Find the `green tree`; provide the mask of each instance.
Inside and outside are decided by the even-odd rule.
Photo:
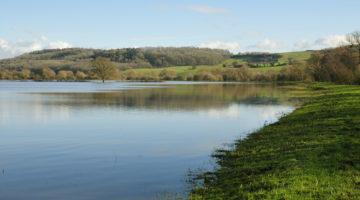
[[[130,62],[135,59],[136,56],[138,52],[137,49],[133,48],[127,48],[123,55],[123,57],[125,61],[126,62]]]
[[[115,67],[113,63],[107,58],[103,57],[98,57],[91,61],[91,72],[93,73],[102,80],[103,84],[107,78],[108,79],[112,76],[115,71]]]

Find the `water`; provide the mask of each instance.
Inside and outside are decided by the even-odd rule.
[[[239,138],[244,138],[250,132],[268,123],[276,121],[281,114],[291,112],[294,108],[291,103],[286,101],[286,92],[273,85],[260,84],[172,82],[158,83],[137,83],[111,82],[103,84],[96,82],[13,82],[1,81],[0,89],[0,199],[25,199],[29,200],[56,199],[124,199],[128,200],[153,199],[163,193],[181,193],[186,190],[184,181],[188,169],[195,169],[201,167],[210,167],[209,161],[212,151]]]

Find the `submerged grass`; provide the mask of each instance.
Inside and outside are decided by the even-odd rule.
[[[282,118],[276,123],[267,126],[249,135],[246,139],[237,141],[233,150],[217,150],[213,155],[218,165],[214,171],[193,175],[192,180],[199,184],[190,192],[190,199],[198,200],[203,199],[217,199],[221,200],[242,199],[348,199],[360,199],[360,86],[344,86],[322,83],[285,86],[284,87],[292,90],[293,98],[309,98],[309,100],[289,115]]]

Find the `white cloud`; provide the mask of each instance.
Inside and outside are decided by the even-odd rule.
[[[8,48],[8,42],[3,39],[0,38],[0,49],[4,49]]]
[[[48,47],[51,49],[59,49],[68,48],[72,47],[72,45],[68,43],[61,41],[58,41],[54,42],[49,42]]]
[[[39,50],[43,49],[43,44],[40,42],[36,42],[21,40],[15,41],[17,42],[10,43],[0,38],[0,59],[2,58],[6,58],[15,56],[28,52]]]
[[[35,32],[18,27],[13,27],[14,30],[18,31],[32,35],[35,39],[35,41],[23,40],[18,40],[14,42],[9,42],[1,38],[0,39],[0,59],[12,57],[20,55],[24,53],[45,49],[59,49],[68,48],[72,47],[72,45],[68,43],[61,41],[51,41],[45,36]]]
[[[346,44],[348,43],[346,40],[346,35],[328,35],[319,38],[313,42],[306,40],[301,40],[295,43],[294,46],[298,49],[296,50],[312,49],[316,49],[331,48]]]
[[[241,47],[239,43],[235,42],[228,42],[218,41],[214,41],[216,42],[202,43],[197,47],[203,48],[218,49],[223,49],[233,51],[239,49]]]
[[[46,36],[42,35],[41,34],[40,39],[43,41],[48,42],[49,40]]]
[[[5,40],[0,38],[0,59],[5,58],[7,58],[17,56],[25,53],[46,49],[60,49],[73,47],[70,44],[62,41],[51,42],[51,41],[46,42],[42,41],[36,41],[18,40],[15,42],[8,42]]]
[[[261,41],[255,45],[254,45],[250,47],[255,48],[261,50],[274,50],[283,49],[287,47],[287,45],[282,43],[277,43],[279,42],[272,41],[266,38],[262,41]]]
[[[218,8],[206,6],[190,5],[189,5],[181,7],[192,11],[193,11],[206,14],[217,14],[228,13],[232,13],[233,11],[234,10],[223,8]]]
[[[336,47],[340,45],[348,43],[346,41],[346,36],[344,35],[327,35],[329,36],[325,36],[316,40],[315,43],[316,45],[320,45],[322,47]]]
[[[301,40],[297,42],[296,42],[294,46],[297,48],[302,49],[310,49],[314,46],[313,45],[310,41],[306,40]]]

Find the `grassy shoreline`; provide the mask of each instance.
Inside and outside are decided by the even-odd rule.
[[[292,113],[282,118],[276,123],[266,126],[250,135],[245,140],[236,141],[234,150],[217,150],[213,155],[219,166],[213,171],[194,175],[193,180],[203,183],[191,191],[190,199],[310,199],[360,199],[360,86],[347,86],[324,83],[310,83],[284,87],[292,88],[294,98],[304,97],[311,99],[299,107]]]

